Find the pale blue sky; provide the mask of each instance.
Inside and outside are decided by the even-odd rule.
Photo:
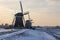
[[[20,6],[19,1],[22,1],[24,12],[27,11],[31,12],[30,13],[31,20],[32,18],[34,23],[32,24],[35,25],[40,25],[38,26],[43,25],[60,25],[60,1],[58,0],[53,1],[55,0],[0,0],[0,25],[2,23],[11,23],[13,21],[11,21],[13,18],[13,16],[15,13],[20,11]],[[2,17],[2,18],[1,19],[1,17]],[[5,19],[4,20],[4,18],[5,18]],[[7,21],[8,21],[9,22],[7,22]]]

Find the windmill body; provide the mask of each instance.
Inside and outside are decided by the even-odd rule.
[[[24,27],[23,22],[23,14],[22,13],[19,13],[15,14],[15,22],[14,27],[15,27],[18,28],[16,27],[20,28]]]

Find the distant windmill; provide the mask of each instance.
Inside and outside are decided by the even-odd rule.
[[[31,23],[32,20],[30,18],[29,12],[27,12],[28,16],[28,20],[26,20],[25,27],[28,28],[32,28],[32,21]]]

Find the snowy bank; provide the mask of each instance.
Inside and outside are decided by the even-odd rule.
[[[48,34],[45,32],[34,30],[30,30],[29,28],[29,30],[24,32],[24,33],[17,35],[13,37],[13,36],[9,38],[5,39],[8,40],[56,40],[53,36]]]

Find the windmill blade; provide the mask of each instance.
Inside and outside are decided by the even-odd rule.
[[[29,13],[25,13],[22,15],[27,15]]]
[[[23,9],[21,1],[20,1],[21,13],[23,14]],[[23,23],[25,27],[25,20],[23,15],[23,22]]]
[[[24,15],[28,14],[28,18],[30,21],[30,16],[28,11],[24,13]]]
[[[23,9],[21,1],[20,0],[21,11],[23,14]]]
[[[28,18],[30,21],[30,16],[28,12]]]
[[[14,25],[15,19],[15,18],[14,16],[12,23],[12,25]]]
[[[29,12],[26,12],[22,15],[26,15],[30,13]]]

